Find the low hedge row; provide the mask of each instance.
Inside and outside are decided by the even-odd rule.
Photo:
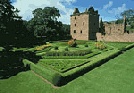
[[[80,76],[91,70],[97,66],[98,66],[104,63],[113,57],[117,56],[119,54],[119,50],[114,50],[113,52],[112,50],[110,54],[110,51],[108,56],[107,54],[109,53],[105,53],[105,55],[102,55],[100,58],[98,55],[98,58],[89,59],[92,61],[79,67],[77,67],[62,74],[61,73],[61,77],[58,78],[58,83],[57,81],[55,85],[60,86],[67,84],[70,80],[71,81],[79,76]],[[54,76],[57,77],[59,76]]]
[[[129,49],[134,47],[134,43],[128,45],[124,48]]]
[[[32,70],[37,74],[48,80],[49,82],[53,83],[53,79],[56,73],[57,76],[58,73],[53,70],[46,67],[40,66],[42,65],[37,65],[26,59],[23,59],[24,66],[27,67],[27,66],[30,67],[31,71]]]
[[[134,43],[130,44],[124,47],[119,48],[119,50],[124,51],[125,51],[133,47],[134,47]]]
[[[44,56],[41,58],[46,59],[84,59],[88,57],[83,56]]]
[[[52,47],[46,47],[48,48],[41,50],[35,52],[38,53],[46,52],[52,49]]]
[[[63,60],[62,59],[57,61],[55,60],[48,61],[46,60],[46,61],[41,61],[38,63],[46,67],[48,67],[61,73],[63,73],[68,71],[72,69],[81,66],[87,63],[91,62],[89,60],[64,60],[64,59]],[[62,60],[62,61],[61,61]]]
[[[100,51],[93,51],[95,52],[85,55],[86,58],[90,58],[97,55],[101,53]]]
[[[92,57],[101,53],[102,52],[97,51],[95,52],[93,52],[83,56],[42,56],[43,59],[86,59]]]
[[[106,51],[106,52],[100,55],[98,55],[92,58],[88,59],[88,61],[91,61],[85,64],[83,64],[80,66],[78,66],[64,73],[59,73],[53,70],[41,65],[38,65],[38,66],[31,62],[27,60],[23,60],[24,63],[29,65],[30,66],[30,70],[31,69],[36,73],[43,77],[56,86],[61,86],[66,84],[70,81],[76,78],[81,75],[82,75],[91,70],[97,66],[98,66],[104,63],[110,59],[118,55],[120,51],[118,50],[109,50],[111,51]]]
[[[45,44],[40,46],[35,47],[35,50],[38,51],[39,51],[52,46],[51,44],[46,44],[48,45]]]
[[[63,52],[59,51],[50,51],[46,52],[45,56],[83,56],[87,54],[88,54],[93,52],[90,50],[81,50],[77,51],[61,51]]]

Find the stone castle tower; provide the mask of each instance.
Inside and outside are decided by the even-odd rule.
[[[70,26],[70,33],[72,36],[72,38],[79,40],[95,40],[96,38],[96,34],[99,30],[99,15],[97,10],[95,11],[93,7],[89,7],[91,8],[85,10],[85,12],[81,13],[79,12],[78,8],[75,8],[74,12],[73,13],[70,18],[71,23]]]

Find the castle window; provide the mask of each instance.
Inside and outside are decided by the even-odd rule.
[[[76,20],[76,17],[75,18]]]
[[[76,27],[76,24],[75,25]]]
[[[95,23],[94,24],[95,26]]]
[[[82,33],[82,30],[79,32]]]
[[[76,33],[76,30],[74,30],[74,33]]]

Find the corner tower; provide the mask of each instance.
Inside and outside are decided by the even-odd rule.
[[[78,8],[75,8],[74,13],[73,11],[73,15],[70,16],[70,22],[71,20],[70,25],[70,33],[74,39],[81,40],[95,40],[96,38],[96,34],[99,30],[99,15],[97,9],[95,12],[94,9],[95,8],[91,7],[90,8],[85,10],[85,12],[81,13],[79,12]]]

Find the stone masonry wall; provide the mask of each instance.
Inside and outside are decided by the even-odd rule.
[[[71,25],[70,29],[71,27],[70,33],[74,39],[81,40],[89,40],[89,31],[88,33],[89,29],[89,15],[87,14],[81,14],[79,15],[71,16],[70,21],[71,19],[71,23],[70,27]]]
[[[105,28],[105,32],[107,35],[118,34],[123,34],[125,32],[125,28],[123,24],[104,24]]]
[[[121,35],[116,34],[108,35],[101,35],[101,33],[97,33],[96,35],[97,37],[97,41],[103,41],[116,42],[134,42],[134,33],[128,34],[129,33],[125,33]]]

